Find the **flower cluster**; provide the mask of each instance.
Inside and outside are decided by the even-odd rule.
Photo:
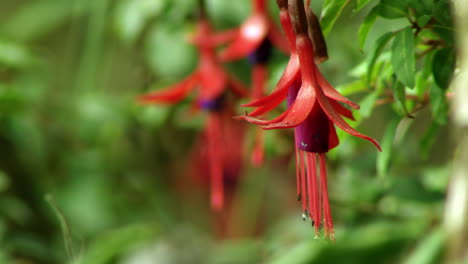
[[[280,21],[286,37],[280,31],[269,16],[267,10],[266,0],[252,0],[254,13],[238,28],[219,33],[213,31],[203,11],[198,23],[197,34],[189,40],[197,46],[200,58],[198,67],[192,74],[177,84],[164,90],[149,93],[140,97],[140,102],[145,103],[173,104],[179,102],[191,91],[197,88],[197,106],[209,114],[205,130],[206,148],[210,179],[212,208],[220,211],[224,205],[224,196],[225,182],[237,178],[242,161],[243,132],[233,122],[233,103],[227,99],[228,91],[239,98],[248,97],[249,93],[239,81],[224,71],[221,63],[247,57],[252,66],[252,88],[250,94],[252,101],[242,106],[254,108],[251,112],[237,118],[259,125],[262,129],[257,129],[257,143],[253,151],[253,164],[260,165],[263,159],[263,130],[280,129],[294,128],[296,160],[297,195],[302,204],[302,208],[305,217],[311,219],[317,235],[323,225],[326,237],[334,238],[333,223],[329,202],[327,182],[326,153],[340,144],[336,131],[337,127],[354,136],[370,141],[381,151],[379,144],[373,139],[356,131],[343,118],[354,120],[352,112],[346,105],[359,110],[359,105],[342,96],[324,77],[316,64],[327,58],[326,47],[317,20],[309,6],[305,7],[302,0],[276,0],[280,10]],[[266,67],[273,45],[291,56],[280,80],[270,95],[264,96],[267,76]],[[286,101],[287,109],[277,117],[267,121],[263,117]],[[215,48],[222,44],[228,44],[218,55]],[[236,142],[228,148],[221,146],[227,142]]]
[[[339,140],[336,133],[335,125],[353,136],[362,138],[371,142],[381,151],[379,144],[373,139],[360,133],[347,124],[343,118],[353,119],[352,112],[340,103],[345,104],[355,109],[359,109],[358,105],[339,94],[322,75],[314,61],[314,47],[310,38],[304,5],[302,0],[290,1],[289,6],[286,0],[277,0],[280,11],[280,20],[291,47],[291,53],[289,62],[275,89],[271,94],[244,105],[248,107],[256,107],[253,111],[246,115],[241,117],[251,123],[260,125],[265,129],[294,128],[297,169],[297,191],[298,199],[302,201],[302,208],[305,216],[311,219],[318,235],[322,220],[326,235],[334,237],[332,218],[328,198],[326,162],[325,153],[339,145]],[[288,109],[272,120],[260,120],[255,117],[265,114],[280,105],[282,101],[287,101]]]

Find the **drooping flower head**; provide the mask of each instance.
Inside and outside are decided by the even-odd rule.
[[[252,13],[240,27],[223,33],[218,35],[218,40],[222,39],[228,42],[227,47],[219,54],[222,61],[231,61],[243,58],[247,58],[252,67],[252,81],[251,98],[256,99],[264,96],[268,74],[266,65],[270,59],[273,47],[275,47],[284,52],[289,54],[289,47],[288,42],[269,15],[266,0],[252,0]],[[263,131],[257,128],[255,138],[255,144],[252,155],[252,163],[256,166],[260,166],[263,162]]]
[[[302,207],[305,216],[311,219],[317,234],[323,222],[326,236],[334,238],[333,225],[328,199],[326,163],[325,153],[339,144],[335,126],[354,136],[368,140],[381,150],[379,144],[373,139],[360,133],[346,123],[342,117],[353,119],[352,112],[340,103],[346,104],[352,108],[359,109],[358,105],[344,97],[335,90],[322,75],[314,61],[314,48],[308,33],[308,26],[302,0],[291,0],[288,7],[287,0],[277,0],[280,11],[280,19],[292,48],[289,62],[274,91],[269,95],[244,105],[256,108],[245,116],[241,117],[249,122],[260,125],[265,129],[295,128],[295,143],[297,167],[296,174],[298,199],[302,201]],[[272,110],[285,100],[287,101],[288,109],[272,120],[262,120],[255,118]]]
[[[165,89],[152,92],[140,96],[139,101],[144,104],[174,104],[180,101],[186,97],[188,93],[196,89],[197,93],[196,100],[196,106],[207,113],[207,121],[204,134],[206,151],[208,155],[210,185],[211,187],[211,207],[216,210],[222,210],[224,203],[224,180],[225,176],[234,177],[232,172],[240,173],[238,169],[228,167],[234,163],[229,161],[237,158],[232,157],[234,153],[239,153],[243,145],[239,142],[235,147],[240,149],[239,151],[230,149],[226,149],[223,145],[227,139],[224,132],[226,127],[231,125],[232,120],[226,121],[226,115],[232,116],[233,112],[229,102],[227,94],[228,90],[238,97],[246,97],[248,93],[244,86],[237,80],[225,71],[216,55],[215,47],[218,41],[205,41],[216,35],[207,19],[202,8],[201,14],[197,26],[196,34],[190,38],[190,42],[197,46],[199,55],[199,62],[197,67],[194,72],[180,82]]]

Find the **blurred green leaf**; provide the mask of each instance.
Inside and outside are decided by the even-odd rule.
[[[440,124],[436,122],[432,122],[427,130],[422,137],[422,138],[420,142],[420,148],[421,156],[425,161],[430,155],[431,149],[436,139],[436,137],[440,129]]]
[[[440,263],[442,254],[444,248],[445,234],[445,230],[440,227],[433,230],[433,231],[426,235],[424,239],[419,243],[417,247],[409,256],[402,264],[427,264]]]
[[[446,123],[448,119],[448,106],[445,91],[437,86],[437,84],[433,84],[431,88],[430,89],[430,94],[429,92],[430,97],[431,105],[430,103],[431,109],[431,110],[434,121],[441,125]]]
[[[399,177],[394,179],[394,181],[390,191],[389,192],[394,196],[399,199],[407,201],[412,201],[417,202],[422,204],[427,203],[434,203],[441,200],[443,198],[443,194],[439,192],[435,192],[430,190],[425,189],[420,179],[415,177],[410,177],[402,178],[404,177]]]
[[[452,23],[452,19],[450,14],[451,10],[450,1],[444,0],[440,0],[438,1],[433,1],[433,6],[432,13],[434,17],[441,25],[450,26]]]
[[[377,18],[378,12],[378,10],[375,6],[369,13],[364,20],[360,27],[358,32],[359,36],[359,45],[362,50],[363,48],[369,32],[370,30],[373,26]]]
[[[116,8],[115,19],[115,26],[118,33],[121,38],[128,44],[133,43],[139,36],[150,19],[158,15],[163,11],[167,1],[165,0],[152,1],[150,0],[121,0]]]
[[[32,65],[37,62],[37,58],[31,53],[29,49],[23,45],[16,43],[3,40],[0,40],[0,64],[8,67],[17,68],[21,69]]]
[[[397,106],[404,115],[408,115],[408,111],[406,105],[406,97],[405,86],[400,82],[395,80],[392,86],[393,93],[393,97]]]
[[[225,243],[219,244],[215,250],[209,261],[205,263],[219,264],[242,263],[261,263],[260,246],[258,242],[250,240],[240,240],[236,241],[225,241]]]
[[[10,16],[0,27],[0,32],[1,32],[17,41],[27,41],[35,39],[44,35],[56,29],[72,18],[83,14],[88,6],[88,1],[74,1],[52,0],[46,0],[40,1],[27,2],[27,4],[23,4],[21,8]]]
[[[363,8],[370,2],[373,0],[357,0],[355,11],[356,12],[358,12]]]
[[[20,225],[25,225],[31,220],[32,214],[31,209],[21,200],[13,196],[2,195],[0,198],[0,210],[1,214],[14,223]]]
[[[1,193],[7,190],[10,186],[10,179],[9,179],[7,174],[4,171],[0,170],[0,193]]]
[[[194,47],[187,43],[186,40],[187,33],[184,31],[171,30],[166,27],[154,27],[147,39],[146,44],[146,53],[148,62],[154,72],[163,76],[176,82],[182,77],[181,75],[187,74],[194,68],[195,60],[195,51]]]
[[[62,233],[66,251],[69,258],[75,260],[76,256],[76,251],[75,246],[73,242],[70,229],[67,221],[61,210],[56,203],[54,198],[51,194],[47,194],[45,197],[46,202],[51,206],[59,222]]]
[[[394,140],[396,132],[397,127],[400,121],[399,119],[394,119],[387,125],[383,139],[381,142],[382,152],[377,153],[377,171],[379,176],[382,177],[386,176],[390,163],[393,154],[393,150]]]
[[[367,58],[368,63],[367,76],[367,80],[369,84],[371,82],[371,78],[375,63],[388,42],[389,42],[391,38],[395,36],[395,32],[387,32],[378,38],[377,40],[371,48],[371,50]]]
[[[432,15],[433,6],[436,1],[430,0],[408,0],[408,3],[409,7],[414,8],[417,14],[418,19],[423,16],[428,17],[431,15]],[[424,26],[423,24],[419,24],[419,26]]]
[[[90,245],[88,249],[75,264],[101,264],[112,263],[111,261],[117,256],[121,255],[127,250],[132,247],[156,238],[159,231],[157,225],[145,224],[141,224],[137,225],[131,225],[105,233],[96,238]]]
[[[390,19],[394,19],[399,18],[406,16],[408,6],[406,1],[404,0],[381,0],[378,6],[379,13],[382,17]]]
[[[449,47],[444,49],[438,50],[435,54],[433,58],[432,65],[432,71],[435,81],[439,87],[445,90],[449,87],[449,84],[456,66],[456,62],[455,51]]]
[[[393,41],[392,50],[392,65],[398,79],[406,86],[410,88],[414,88],[415,82],[416,65],[415,54],[415,41],[413,33],[411,27],[408,27],[403,30],[397,33]]]
[[[331,30],[337,19],[338,19],[346,5],[351,1],[349,0],[325,0],[325,1],[322,7],[321,23],[321,27],[324,35],[326,36]]]
[[[319,240],[315,240],[311,239],[298,243],[290,248],[286,248],[279,252],[275,252],[276,257],[270,262],[276,264],[323,263],[346,263],[351,264],[368,263],[370,258],[374,263],[384,259],[394,259],[398,257],[393,252],[404,247],[416,236],[421,232],[422,226],[409,222],[395,226],[393,222],[377,221],[370,224],[352,228],[345,232],[337,234],[337,239],[336,243],[326,243]]]
[[[366,82],[363,80],[356,80],[356,81],[342,85],[336,87],[336,88],[342,95],[347,96],[358,93],[367,91],[368,89]]]
[[[433,166],[428,167],[423,170],[422,185],[428,190],[434,192],[444,193],[448,187],[451,173],[452,169],[449,165],[445,165],[441,167],[431,167]]]
[[[371,114],[373,109],[374,109],[376,100],[377,100],[381,92],[378,90],[377,90],[370,93],[360,102],[360,105],[361,107],[359,112],[363,118],[367,118],[370,117]]]

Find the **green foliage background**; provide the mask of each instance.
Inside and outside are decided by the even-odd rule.
[[[190,185],[184,170],[193,143],[203,124],[203,115],[186,116],[191,104],[187,101],[175,107],[141,107],[134,100],[141,93],[177,82],[194,68],[197,61],[196,50],[185,42],[185,36],[194,29],[195,0],[7,0],[0,2],[0,263],[300,263],[437,263],[441,261],[444,244],[444,233],[441,223],[448,180],[454,148],[448,116],[451,92],[449,82],[456,65],[452,20],[448,0],[335,0],[313,1],[313,8],[322,16],[322,27],[327,36],[330,59],[321,66],[327,77],[343,94],[361,103],[361,110],[357,112],[359,130],[378,139],[384,151],[378,154],[370,144],[340,133],[341,145],[330,153],[330,189],[337,239],[335,243],[314,238],[313,229],[301,219],[299,206],[294,200],[294,162],[290,162],[292,147],[291,133],[273,131],[267,133],[267,162],[262,169],[247,168],[236,201],[238,214],[230,220],[237,230],[231,238],[220,241],[214,236],[206,189]],[[209,12],[218,30],[236,27],[249,15],[250,5],[248,0],[209,0]],[[274,86],[288,58],[277,52],[269,66],[271,71],[270,88]],[[249,82],[249,66],[245,61],[228,64],[228,69],[245,81]],[[271,0],[271,13],[276,20],[277,8]]]

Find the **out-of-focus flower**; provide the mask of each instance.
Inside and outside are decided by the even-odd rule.
[[[295,144],[297,165],[296,169],[298,199],[302,201],[302,206],[305,216],[311,219],[317,234],[323,221],[326,236],[334,237],[332,218],[328,199],[326,163],[325,153],[339,144],[339,140],[336,133],[335,126],[354,136],[362,138],[371,142],[381,151],[379,144],[373,139],[360,133],[346,123],[342,117],[353,119],[352,112],[340,103],[344,103],[358,110],[359,106],[341,95],[334,89],[322,75],[314,61],[314,48],[308,34],[308,29],[302,0],[291,1],[289,14],[287,0],[277,0],[280,10],[280,19],[292,48],[290,60],[274,91],[268,96],[259,99],[245,105],[249,107],[256,107],[252,112],[240,118],[259,125],[266,129],[295,128]],[[277,107],[285,99],[289,108],[273,120],[261,120],[254,117],[268,112]]]
[[[267,4],[267,0],[252,0],[252,13],[240,27],[232,30],[227,31],[222,34],[218,34],[217,38],[211,40],[217,42],[226,41],[229,45],[219,54],[222,61],[231,61],[243,58],[247,58],[252,67],[252,81],[251,98],[256,99],[263,96],[266,89],[266,83],[268,76],[266,64],[271,56],[273,46],[288,54],[289,50],[289,45],[286,39],[268,13]],[[263,131],[258,128],[255,132],[255,143],[252,154],[252,162],[255,166],[259,166],[263,163],[264,157],[264,152],[263,148],[264,142]]]
[[[199,55],[199,64],[195,71],[182,81],[168,88],[148,93],[140,96],[139,101],[144,104],[174,104],[185,98],[190,91],[197,89],[196,106],[208,113],[207,121],[204,133],[204,147],[207,154],[207,160],[211,190],[211,204],[213,209],[218,210],[224,209],[224,183],[227,178],[231,179],[239,176],[241,166],[242,134],[234,127],[232,118],[233,112],[229,101],[228,90],[239,97],[246,97],[248,93],[243,84],[225,72],[215,53],[215,47],[218,41],[204,41],[215,35],[208,21],[204,17],[198,22],[197,33],[189,40],[198,47]],[[235,146],[230,149],[225,147],[233,131],[237,131]]]

